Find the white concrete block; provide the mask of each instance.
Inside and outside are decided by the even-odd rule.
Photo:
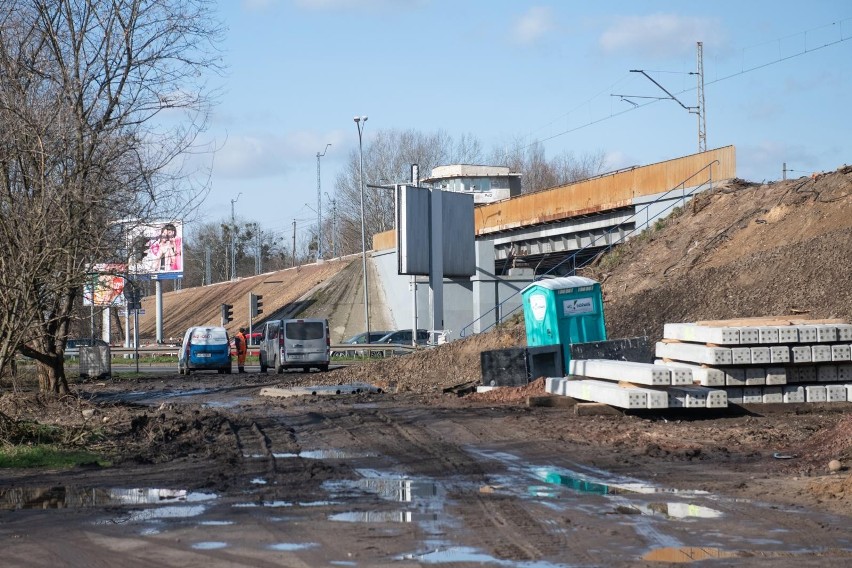
[[[779,343],[799,343],[799,338],[798,329],[794,326],[777,326],[779,337]]]
[[[732,364],[737,365],[746,365],[751,364],[751,349],[747,347],[735,347],[730,349],[731,353]]]
[[[847,395],[847,391],[845,385],[835,384],[830,385],[826,385],[826,402],[846,402],[848,399]]]
[[[770,367],[766,369],[766,385],[783,385],[787,384],[787,370],[783,367]]]
[[[816,325],[817,331],[817,341],[821,343],[826,343],[833,342],[837,341],[837,329],[836,325],[820,324],[822,325]]]
[[[811,346],[807,345],[797,345],[799,346],[794,346],[790,349],[792,361],[794,363],[808,363],[812,362],[812,351]]]
[[[825,386],[817,385],[805,385],[805,394],[806,402],[826,402],[826,390]]]
[[[726,386],[745,386],[746,382],[746,373],[744,368],[737,368],[731,367],[729,368],[725,368],[725,376]]]
[[[849,344],[837,344],[835,345],[831,345],[831,357],[833,362],[844,361],[849,361],[852,354],[852,349]]]
[[[765,368],[759,367],[749,367],[745,369],[745,384],[749,386],[766,385],[766,372]]]
[[[769,347],[750,347],[751,357],[751,364],[768,364],[771,362],[770,357],[771,352]]]
[[[710,389],[705,387],[695,386],[690,387],[682,386],[673,386],[668,388],[669,406],[675,408],[675,407],[696,408],[706,407],[721,408],[727,407],[727,394],[724,390],[718,389]]]
[[[783,402],[788,403],[805,403],[805,390],[803,386],[797,385],[790,385],[782,387],[783,398]]]
[[[727,399],[729,404],[743,404],[743,389],[740,387],[723,387],[727,395]]]
[[[829,362],[832,360],[831,355],[831,347],[828,345],[811,345],[812,357],[812,362],[816,363],[821,362]]]
[[[782,363],[786,363],[790,362],[790,348],[785,345],[781,345],[777,346],[770,346],[770,362],[774,364]]]
[[[734,345],[739,343],[739,328],[735,327],[718,327],[698,325],[694,323],[665,323],[664,328],[663,338],[668,339],[701,343],[708,343],[720,345]]]
[[[757,386],[753,387],[743,387],[743,404],[761,404],[763,401],[763,396],[762,387]]]
[[[561,395],[561,384],[564,378],[565,377],[547,377],[545,381],[545,391],[551,394],[556,394]]]
[[[852,324],[836,324],[837,332],[837,340],[845,342],[852,342]]]
[[[572,360],[569,365],[570,374],[593,378],[617,381],[625,381],[638,384],[649,385],[671,385],[673,368],[666,366],[635,362],[600,359],[590,359],[588,360]],[[689,370],[680,369],[682,373]]]
[[[638,392],[638,389],[620,387],[616,384],[601,381],[582,379],[584,380],[570,380],[565,382],[565,395],[582,400],[597,402],[628,409],[642,409],[647,408],[647,398],[645,392]]]
[[[694,383],[704,386],[725,386],[725,373],[720,369],[676,361],[665,361],[658,359],[653,363],[674,367],[684,367],[690,369],[692,373],[692,379]]]
[[[805,344],[806,343],[813,343],[817,342],[817,330],[815,326],[811,325],[797,325],[799,340],[798,338],[799,343]]]
[[[841,364],[837,365],[838,375],[838,381],[843,382],[848,381],[852,381],[852,364]]]
[[[847,394],[847,401],[852,402],[852,384],[845,384],[844,387],[846,388]]]
[[[838,375],[837,366],[833,365],[820,365],[816,367],[817,375],[817,382],[838,382]]]
[[[775,344],[779,343],[779,332],[777,326],[763,326],[758,328],[759,338],[759,344]]]
[[[767,386],[763,388],[763,396],[762,401],[764,404],[781,403],[783,402],[783,391],[781,386]]]
[[[731,349],[723,347],[713,347],[702,345],[686,343],[669,343],[657,342],[655,350],[657,357],[695,363],[701,363],[711,365],[728,365],[732,364],[731,353]]]
[[[657,409],[668,408],[668,391],[663,389],[659,390],[648,388],[634,387],[637,391],[642,392],[646,395],[646,408],[651,409]]]
[[[740,327],[740,344],[756,344],[760,342],[760,333],[758,327]]]

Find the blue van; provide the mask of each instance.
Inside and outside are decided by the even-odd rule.
[[[192,370],[216,370],[220,373],[232,373],[232,363],[228,333],[224,327],[205,327],[200,326],[188,328],[184,336],[178,361],[178,368],[179,374],[189,375]]]

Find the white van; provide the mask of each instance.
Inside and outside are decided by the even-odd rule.
[[[315,367],[323,372],[328,371],[330,360],[330,335],[327,319],[312,318],[314,319],[293,319],[268,321],[264,326],[259,348],[260,370],[263,374],[270,368],[274,368],[278,373],[282,373],[284,369],[299,368],[306,372]]]

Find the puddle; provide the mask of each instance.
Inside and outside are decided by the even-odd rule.
[[[316,459],[335,459],[339,460],[346,459],[357,459],[369,457],[374,457],[374,454],[358,454],[338,449],[325,449],[321,450],[306,450],[296,453],[272,453],[276,459],[289,458]],[[266,457],[264,456],[250,456],[253,457]]]
[[[445,510],[447,500],[445,487],[429,479],[401,477],[399,473],[392,473],[369,469],[355,470],[362,477],[355,480],[327,482],[323,486],[335,498],[346,503],[358,502],[360,493],[372,494],[386,501],[403,504],[403,508],[384,510],[380,507],[374,510],[364,511],[346,511],[329,515],[329,520],[342,522],[359,523],[416,523],[425,534],[445,534],[458,524],[448,516]]]
[[[187,505],[183,506],[165,506],[151,509],[137,510],[130,511],[121,517],[105,521],[97,524],[120,524],[132,522],[138,522],[163,519],[172,519],[196,517],[202,514],[206,511],[206,507],[202,505]]]
[[[238,508],[252,508],[256,507],[273,508],[291,507],[293,504],[292,502],[282,501],[261,501],[263,502],[244,503],[234,504],[233,507]]]
[[[269,549],[277,551],[294,551],[305,550],[317,547],[318,545],[315,543],[278,543],[267,546]]]
[[[554,470],[542,468],[534,468],[533,472],[536,477],[548,483],[567,487],[577,492],[604,495],[620,495],[632,493],[639,494],[674,494],[686,496],[709,495],[707,491],[695,490],[681,490],[634,482],[609,482],[590,479],[572,472],[568,472],[561,470]]]
[[[334,514],[329,516],[329,520],[347,522],[384,523],[416,523],[432,521],[438,521],[440,517],[436,514],[420,513],[409,511],[368,511],[364,512],[349,512]]]
[[[161,504],[180,502],[200,502],[216,499],[216,495],[211,493],[191,492],[184,490],[144,488],[121,489],[117,488],[92,488],[68,486],[55,486],[53,487],[24,487],[0,490],[0,509],[7,510],[30,509],[50,509],[83,508],[116,505],[138,505]]]
[[[204,407],[209,408],[230,409],[252,400],[250,397],[240,397],[230,401],[216,402],[210,402],[203,405]]]
[[[484,553],[480,552],[473,548],[459,546],[418,554],[408,554],[400,556],[397,560],[415,560],[422,563],[427,564],[464,563],[491,564],[502,566],[509,566],[521,568],[563,568],[568,565],[551,563],[544,561],[538,561],[522,562],[499,559]]]
[[[192,544],[191,548],[199,550],[214,550],[226,548],[228,545],[224,542],[212,541],[214,542],[201,542]]]

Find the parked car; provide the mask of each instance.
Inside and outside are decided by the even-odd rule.
[[[391,332],[386,330],[374,331],[369,331],[369,342],[367,339],[367,332],[360,333],[346,339],[341,342],[342,345],[357,345],[369,343],[375,343],[384,336]],[[357,351],[347,349],[347,350],[334,351],[331,353],[331,357],[361,356],[365,355],[365,351]]]
[[[101,339],[95,338],[74,338],[72,339],[67,339],[64,354],[68,357],[79,357],[79,347],[106,346],[110,346],[107,342]]]
[[[408,346],[412,345],[412,329],[404,329],[391,332],[380,338],[374,343],[381,344],[396,344]],[[417,346],[425,346],[429,343],[430,335],[426,329],[418,329],[416,342]],[[394,350],[394,354],[398,355],[407,354],[409,350],[400,349]]]
[[[312,318],[310,319],[292,319],[267,321],[264,327],[263,336],[258,352],[261,373],[265,373],[271,367],[281,374],[284,369],[300,368],[306,373],[312,368],[316,368],[323,372],[328,371],[330,360],[330,334],[327,319]]]
[[[215,370],[221,373],[232,373],[232,361],[227,330],[223,327],[209,326],[205,327],[197,326],[188,328],[184,336],[178,360],[178,370],[180,374],[189,375],[192,370]]]

